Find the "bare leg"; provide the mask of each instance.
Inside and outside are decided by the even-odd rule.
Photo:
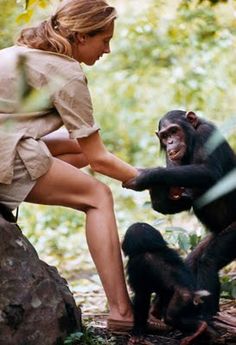
[[[27,202],[50,205],[61,205],[86,212],[86,233],[88,245],[104,288],[108,301],[110,309],[110,318],[120,320],[132,320],[132,314],[130,302],[125,283],[119,241],[114,213],[112,195],[108,187],[92,177],[82,172],[78,169],[54,157],[52,166],[46,174],[39,178],[36,184],[26,199]]]
[[[64,129],[60,129],[42,138],[48,147],[50,151],[53,156],[67,162],[68,163],[78,168],[81,168],[88,165],[88,163],[87,159],[84,154],[83,154],[77,141],[78,140],[69,139],[69,137],[68,132]]]

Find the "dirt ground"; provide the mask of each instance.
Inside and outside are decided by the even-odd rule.
[[[220,311],[216,317],[214,323],[214,329],[213,329],[194,341],[193,345],[236,345],[236,300],[226,300],[221,303]],[[95,315],[89,314],[84,314],[83,317],[84,323],[90,327],[95,335],[99,336],[103,338],[105,343],[107,342],[109,344],[110,339],[114,339],[114,344],[119,345],[127,345],[127,342],[130,336],[129,334],[123,335],[114,335],[109,332],[106,327],[106,314],[99,314]],[[163,330],[155,334],[148,334],[145,339],[152,345],[179,345],[182,335],[179,331],[174,330],[164,331]]]

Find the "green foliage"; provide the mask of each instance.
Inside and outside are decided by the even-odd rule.
[[[34,246],[36,246],[38,252],[41,257],[47,259],[47,261],[56,266],[60,269],[62,264],[66,274],[67,269],[63,264],[64,260],[72,261],[79,257],[81,259],[77,262],[76,269],[82,270],[88,266],[88,259],[84,255],[88,257],[87,246],[85,242],[84,227],[84,215],[74,210],[68,209],[61,207],[51,207],[36,205],[29,205],[25,204],[20,207],[18,222],[24,233]],[[89,265],[91,268],[91,263]]]
[[[38,20],[42,15],[45,19],[49,11],[51,11],[51,1],[47,0],[1,0],[0,5],[0,49],[12,45],[15,41],[19,34],[21,29],[27,24],[33,23],[33,21]]]
[[[221,276],[221,292],[222,290],[221,296],[225,298],[232,298],[236,299],[236,277],[235,275],[231,276],[230,274],[226,274]]]
[[[37,13],[37,18],[39,18],[39,10],[44,10],[44,16],[45,14],[45,10],[47,13],[47,8],[50,3],[50,1],[48,0],[20,0],[20,2],[24,4],[24,11],[18,15],[17,19],[17,23],[19,24],[23,24],[28,23],[33,19],[36,13]]]
[[[189,231],[183,228],[179,227],[171,226],[173,227],[167,227],[165,230],[165,237],[169,244],[179,249],[182,254],[185,255],[195,248],[197,245],[202,239],[205,234],[204,230],[199,236],[195,231]]]
[[[95,336],[91,327],[87,327],[84,331],[83,333],[79,332],[74,333],[67,337],[64,343],[64,345],[113,345],[117,344],[115,338],[111,337],[107,338],[109,339],[104,339],[104,337],[96,335]]]
[[[1,0],[0,5],[0,48],[6,47],[12,44],[14,37],[16,33],[19,29],[16,23],[16,19],[22,10],[22,6],[20,4],[16,5],[16,1],[14,0]]]
[[[81,332],[76,332],[67,337],[65,341],[64,340],[64,345],[72,345],[81,344],[82,339],[83,337],[83,333]]]

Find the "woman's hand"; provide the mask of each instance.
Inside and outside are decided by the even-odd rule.
[[[146,170],[142,168],[137,168],[138,173],[136,177],[130,179],[122,183],[122,187],[124,188],[131,189],[137,191],[142,191],[146,189],[144,185],[142,183],[143,178],[145,174],[144,171]]]

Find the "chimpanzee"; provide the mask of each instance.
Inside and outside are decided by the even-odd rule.
[[[219,309],[220,283],[219,282],[218,271],[236,258],[236,188],[203,206],[199,207],[198,200],[207,190],[236,168],[236,156],[226,140],[222,137],[219,145],[210,152],[207,148],[206,143],[213,133],[221,136],[214,124],[198,117],[195,113],[178,110],[169,111],[160,121],[158,130],[156,133],[159,138],[161,147],[165,152],[167,166],[147,169],[142,169],[137,177],[127,182],[124,186],[138,191],[149,189],[153,209],[162,213],[175,213],[184,210],[188,210],[192,207],[196,216],[208,229],[211,233],[190,253],[185,262],[191,267],[197,278],[198,288],[208,290],[211,294],[203,306],[202,311],[204,318],[209,320],[216,314]],[[176,192],[173,193],[173,186]]]
[[[196,283],[194,277],[189,269],[174,249],[168,247],[160,232],[150,225],[146,223],[135,223],[129,227],[124,237],[122,245],[122,249],[128,260],[126,269],[130,285],[134,293],[133,308],[134,306],[134,321],[133,336],[128,344],[138,344],[142,343],[140,338],[145,334],[150,307],[152,293],[156,293],[157,297],[157,306],[153,308],[158,310],[160,317],[163,317],[166,323],[189,335],[182,340],[181,345],[186,345],[207,329],[207,323],[201,320],[198,314],[198,304],[203,302],[200,296],[208,296],[208,291],[196,291]]]

